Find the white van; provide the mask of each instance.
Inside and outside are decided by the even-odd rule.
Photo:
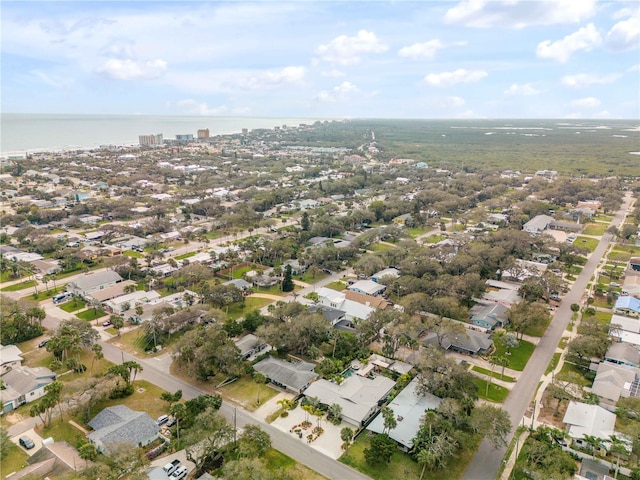
[[[54,296],[52,300],[54,304],[58,304],[63,302],[71,298],[71,293],[65,292],[66,293],[61,293]]]
[[[169,478],[172,480],[178,480],[182,479],[187,476],[188,470],[186,466],[181,466],[180,468],[173,472],[173,473]]]

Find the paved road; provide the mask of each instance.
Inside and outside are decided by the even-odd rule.
[[[562,336],[568,325],[572,315],[570,308],[571,303],[580,303],[590,279],[611,241],[611,234],[605,233],[559,308],[557,309],[551,324],[540,341],[521,376],[504,403],[503,408],[509,413],[512,423],[512,429],[507,440],[510,442],[534,395],[538,384],[545,371]],[[481,444],[462,478],[464,480],[484,480],[496,478],[507,448],[495,449],[485,440]],[[620,209],[615,216],[612,225],[620,226],[633,201],[630,196],[626,196]]]

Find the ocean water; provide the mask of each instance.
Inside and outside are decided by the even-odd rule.
[[[271,128],[284,125],[296,126],[302,123],[309,124],[321,119],[297,118],[208,117],[202,116],[109,115],[37,114],[3,113],[0,117],[0,154],[4,156],[22,154],[30,152],[88,148],[93,148],[103,145],[138,145],[138,135],[161,134],[167,139],[174,139],[176,134],[192,134],[196,136],[198,129],[209,129],[211,135],[240,133],[244,129]]]

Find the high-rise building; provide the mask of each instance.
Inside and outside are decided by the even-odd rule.
[[[139,146],[148,146],[163,145],[163,134],[152,135],[139,135]]]
[[[207,139],[211,136],[210,135],[209,129],[199,129],[197,132],[197,138],[200,139]]]
[[[248,133],[248,129],[247,128],[243,128],[242,130],[242,134],[245,135],[249,134]]]

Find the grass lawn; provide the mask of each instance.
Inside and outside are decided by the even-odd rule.
[[[123,252],[123,255],[132,258],[144,258],[144,255],[141,253],[136,251],[130,250],[128,250]]]
[[[49,427],[45,428],[41,425],[35,431],[44,438],[52,437],[56,441],[65,441],[77,448],[82,444],[86,442],[86,436],[78,429],[70,424],[69,421],[71,418],[67,412],[62,418],[58,417],[53,419]],[[84,424],[84,417],[82,422],[77,422],[74,417],[73,420],[82,425]]]
[[[599,221],[610,222],[613,220],[613,216],[605,215],[598,214],[597,216],[596,214],[595,220]]]
[[[424,240],[426,242],[424,243],[434,244],[439,242],[447,238],[446,236],[437,234],[435,235],[431,235]]]
[[[499,385],[492,383],[489,386],[488,391],[488,395],[486,395],[487,391],[487,386],[488,382],[484,379],[480,378],[476,378],[475,381],[478,388],[478,394],[479,398],[497,403],[501,403],[505,400],[509,393],[508,389]]]
[[[561,354],[562,353],[554,353],[554,354],[545,371],[545,375],[546,375],[552,372],[556,367],[560,358]]]
[[[288,293],[281,290],[281,283],[280,283],[268,288],[256,286],[257,287],[253,287],[253,292],[256,293],[269,294],[271,295],[284,296]],[[294,286],[294,291],[296,288],[300,289],[301,287]]]
[[[613,251],[608,254],[607,259],[612,261],[621,262],[628,262],[631,257],[630,253],[614,249]]]
[[[253,297],[246,297],[243,305],[241,302],[239,302],[228,307],[226,312],[229,319],[236,320],[241,317],[245,315],[246,312],[249,312],[255,309],[260,309],[265,306],[274,302],[270,299],[259,298]]]
[[[322,272],[316,273],[315,277],[311,275],[307,272],[306,272],[302,275],[298,275],[294,276],[295,279],[306,283],[315,283],[327,277],[328,277],[328,275]]]
[[[497,365],[492,373],[491,370],[476,366],[473,366],[472,369],[474,371],[480,373],[484,375],[490,375],[494,378],[500,379],[507,382],[515,382],[515,379],[512,377],[507,375],[501,376],[500,371],[501,373],[502,367],[498,366]]]
[[[549,316],[548,321],[539,325],[532,326],[528,326],[525,330],[525,334],[535,337],[541,337],[543,336],[551,321],[551,316]]]
[[[593,377],[594,373],[589,373],[588,368],[579,366],[573,363],[565,361],[561,370],[556,377],[560,380],[566,381],[570,372],[576,373],[580,379],[580,383],[583,387],[587,386],[591,386],[593,382]],[[588,375],[592,375],[589,379]]]
[[[585,235],[600,236],[604,234],[609,225],[602,223],[592,223],[588,224],[582,233]]]
[[[0,470],[2,478],[6,478],[8,474],[15,472],[23,468],[26,464],[26,462],[29,457],[23,450],[12,442],[8,442],[7,455],[2,461],[2,464]]]
[[[582,236],[578,236],[573,243],[576,246],[588,249],[591,252],[593,252],[597,246],[600,240]]]
[[[136,328],[123,334],[119,337],[113,337],[108,342],[116,346],[124,351],[140,358],[147,358],[156,356],[165,353],[169,347],[184,335],[185,331],[177,332],[171,335],[171,338],[165,341],[162,349],[153,353],[145,352],[144,345],[145,340],[143,328]],[[117,330],[110,328],[106,330],[117,335]]]
[[[365,460],[363,450],[369,446],[369,437],[365,434],[361,434],[353,445],[340,457],[339,461],[377,480],[415,479],[419,478],[422,469],[419,464],[408,455],[397,449],[393,454],[390,463],[378,464],[374,466],[368,465]],[[448,463],[445,469],[431,470],[426,470],[423,480],[436,480],[460,478],[466,469],[481,440],[480,436],[476,435],[464,445],[464,449]]]
[[[613,304],[608,302],[607,297],[605,296],[595,296],[594,299],[592,306],[596,307],[605,308],[612,308]]]
[[[271,472],[276,475],[282,470],[286,471],[289,474],[296,480],[322,480],[327,478],[301,464],[284,454],[274,449],[270,449],[263,458],[267,465],[267,469]]]
[[[535,345],[524,340],[520,340],[519,346],[511,349],[511,353],[507,355],[506,350],[503,345],[499,344],[496,345],[496,350],[495,355],[500,356],[506,356],[509,358],[509,368],[519,371],[523,371],[530,357],[535,349]]]
[[[424,234],[434,229],[432,228],[434,227],[424,227],[420,228],[411,228],[408,230],[410,234],[412,237],[416,237]]]
[[[17,280],[23,277],[23,275],[20,275],[19,271],[18,273],[18,277],[13,277],[12,272],[8,270],[6,271],[1,273],[0,276],[0,282],[2,283]]]
[[[59,286],[55,288],[43,289],[39,290],[37,296],[35,293],[21,297],[26,300],[33,300],[42,301],[51,298],[57,294],[65,289],[65,286]]]
[[[367,250],[374,251],[374,252],[378,251],[382,251],[391,249],[396,247],[391,245],[383,243],[377,243],[367,247]]]
[[[102,317],[108,314],[101,309],[95,309],[91,308],[76,314],[77,317],[84,320],[91,321]]]
[[[273,388],[268,385],[259,385],[248,375],[240,378],[234,382],[219,388],[221,395],[230,399],[239,404],[246,409],[252,411],[258,408],[257,400],[259,391],[261,405],[278,394],[278,390]]]
[[[185,254],[174,257],[174,258],[176,261],[183,260],[187,258],[192,257],[196,255],[196,252],[188,252],[190,253],[185,253]]]
[[[59,308],[66,312],[70,313],[85,308],[87,304],[84,300],[74,297],[71,301],[59,305]]]
[[[23,290],[27,288],[32,287],[36,284],[36,282],[32,280],[28,280],[30,281],[25,281],[4,287],[0,289],[0,291],[6,292]]]
[[[326,287],[340,292],[346,288],[347,284],[344,283],[339,281],[335,281],[326,285]]]
[[[607,325],[611,322],[612,317],[612,313],[608,312],[596,311],[596,315],[594,317],[600,324]]]
[[[230,272],[233,279],[240,279],[244,276],[243,275],[250,271],[255,270],[261,270],[252,267],[249,265],[236,269],[234,269]]]

